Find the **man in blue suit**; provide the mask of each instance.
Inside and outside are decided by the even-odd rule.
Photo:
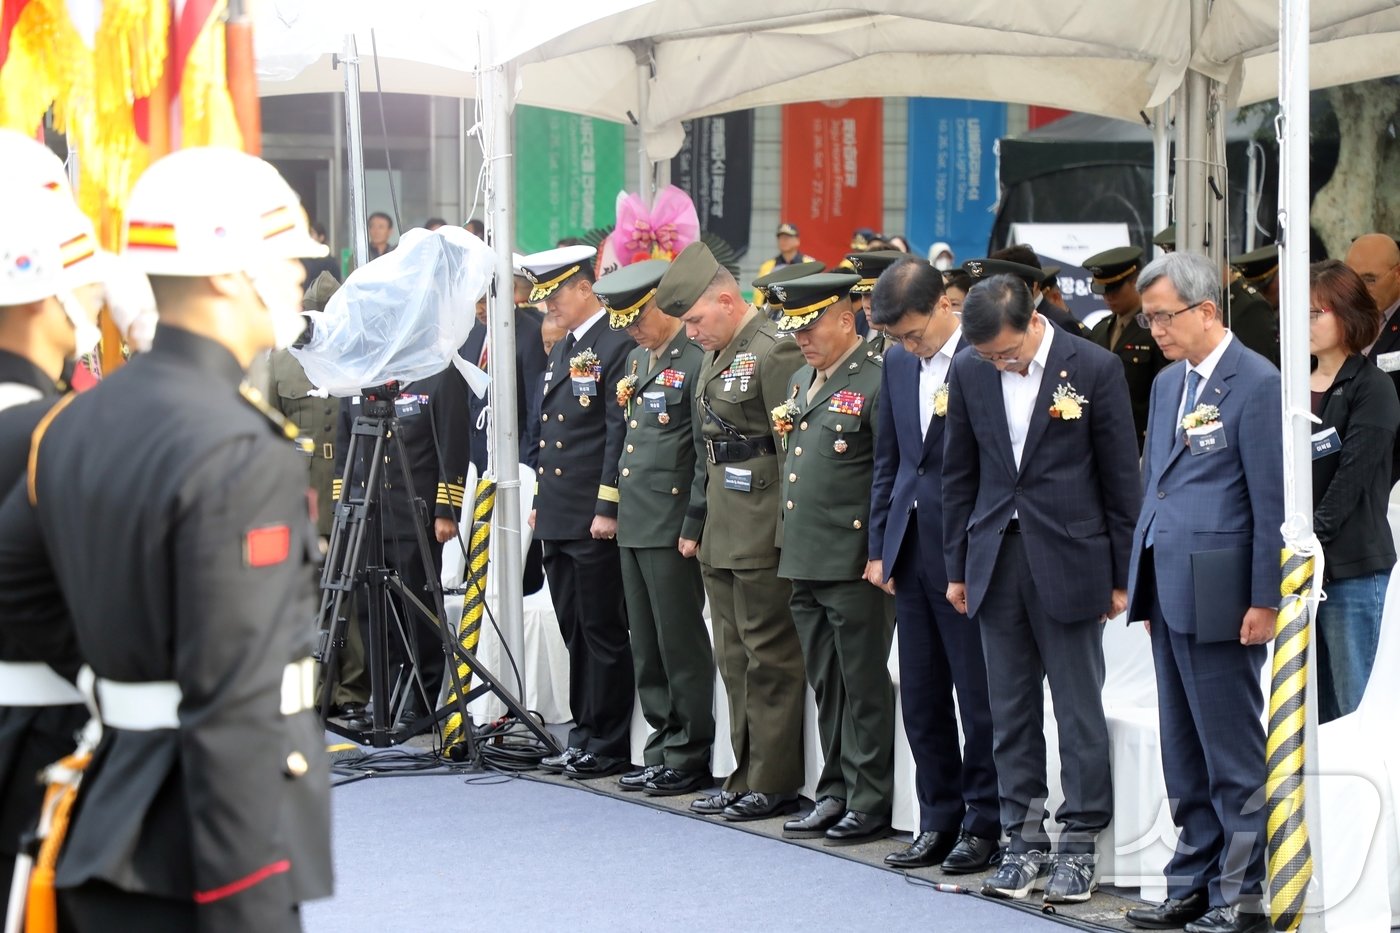
[[[907,849],[886,856],[885,863],[900,869],[940,864],[944,873],[963,874],[984,870],[995,855],[1001,831],[986,672],[979,632],[948,604],[942,550],[942,484],[947,375],[955,353],[964,346],[959,323],[944,292],[942,273],[925,261],[904,258],[881,274],[874,287],[871,310],[874,324],[898,344],[885,355],[872,491],[867,580],[896,595],[902,716],[915,764],[915,791],[919,806],[919,831]],[[965,745],[959,749],[959,713]]]
[[[1136,433],[1122,362],[1107,350],[1058,329],[1033,308],[1030,292],[1020,279],[997,274],[972,287],[963,306],[962,331],[970,346],[955,357],[949,376],[943,479],[943,525],[949,603],[973,619],[980,631],[988,674],[1002,826],[1009,836],[1008,849],[997,872],[982,885],[984,895],[1018,899],[1043,886],[1048,903],[1087,901],[1095,885],[1095,839],[1113,815],[1108,733],[1100,696],[1105,672],[1101,623],[1125,608],[1131,535],[1141,502]],[[1045,828],[1047,792],[1042,681],[1048,678],[1057,722],[1065,801],[1055,816],[1062,827],[1052,856]]]
[[[1281,449],[1278,440],[1281,406],[1280,374],[1266,359],[1245,347],[1221,324],[1219,273],[1205,257],[1175,252],[1150,263],[1139,276],[1145,323],[1171,364],[1159,373],[1152,388],[1144,453],[1145,501],[1134,535],[1129,578],[1130,620],[1148,620],[1155,662],[1164,774],[1181,840],[1166,870],[1169,897],[1163,904],[1129,910],[1129,921],[1152,930],[1184,925],[1188,933],[1253,933],[1268,927],[1260,908],[1266,827],[1262,796],[1266,765],[1260,673],[1274,625],[1280,590],[1283,506]]]

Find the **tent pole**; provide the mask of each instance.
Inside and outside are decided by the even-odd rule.
[[[489,241],[496,253],[495,293],[490,303],[489,341],[492,466],[497,483],[490,558],[500,634],[519,674],[519,701],[528,703],[527,663],[523,627],[523,544],[516,380],[516,342],[512,247],[514,243],[511,208],[513,191],[512,112],[513,67],[495,62],[496,37],[488,19],[483,30],[485,38],[477,89],[487,103],[483,129],[489,166],[486,197]]]
[[[651,51],[649,47],[638,47],[636,52],[638,108],[637,120],[638,142],[639,193],[644,206],[650,211],[654,201],[654,167],[647,150],[646,136],[648,123],[647,113],[649,104],[651,69]]]
[[[1171,221],[1170,169],[1171,141],[1169,130],[1170,100],[1154,108],[1152,115],[1153,153],[1153,235],[1165,228]],[[1162,250],[1157,247],[1155,255],[1162,255]]]
[[[359,65],[356,40],[354,34],[346,34],[340,60],[344,73],[344,102],[346,129],[345,143],[349,157],[349,214],[348,218],[355,266],[360,267],[368,263],[367,222],[365,204],[365,178],[362,129],[360,114],[360,88]]]
[[[1310,81],[1310,0],[1279,0],[1280,174],[1278,216],[1281,302],[1280,319],[1282,390],[1282,434],[1285,507],[1284,558],[1321,552],[1313,531],[1309,338],[1310,193],[1309,182]],[[1269,825],[1301,806],[1312,854],[1310,865],[1299,870],[1296,858],[1288,865],[1275,865],[1270,851],[1269,882],[1274,914],[1306,883],[1307,912],[1301,916],[1301,926],[1276,925],[1277,929],[1321,930],[1321,846],[1318,781],[1316,683],[1315,653],[1304,645],[1303,658],[1308,667],[1302,730],[1302,762],[1292,769],[1281,766],[1270,771]],[[1315,600],[1303,618],[1307,630],[1289,639],[1282,611],[1275,641],[1275,657],[1289,643],[1295,648],[1300,637],[1315,643]],[[1271,745],[1299,727],[1285,728],[1281,716],[1271,716]],[[1295,775],[1294,789],[1301,792],[1302,800],[1281,800],[1290,786],[1277,779]],[[1286,696],[1280,688],[1279,665],[1276,661],[1271,707]],[[1314,593],[1321,585],[1320,574],[1309,582]],[[1286,827],[1280,825],[1274,836],[1287,838]],[[1302,771],[1301,788],[1296,784],[1296,772]]]
[[[1177,224],[1177,248],[1183,251],[1202,253],[1206,241],[1207,135],[1207,110],[1209,103],[1209,80],[1203,73],[1188,69],[1182,91],[1181,106],[1177,113],[1178,138],[1177,153],[1177,197],[1175,201]],[[1193,48],[1198,45],[1210,13],[1210,0],[1191,0],[1191,31]]]

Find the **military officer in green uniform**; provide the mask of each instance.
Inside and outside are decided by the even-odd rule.
[[[1225,320],[1231,332],[1247,347],[1263,356],[1276,366],[1280,365],[1278,319],[1275,309],[1246,278],[1233,268],[1228,268],[1225,274],[1228,290],[1228,306]],[[1175,224],[1170,224],[1153,237],[1153,243],[1167,252],[1175,252],[1176,242]]]
[[[688,337],[708,352],[694,390],[695,420],[706,454],[706,516],[701,538],[681,541],[682,554],[698,554],[711,614],[718,665],[726,687],[736,767],[720,793],[693,801],[691,810],[736,821],[762,819],[794,811],[803,778],[802,726],[806,686],[801,648],[789,609],[790,585],[778,576],[777,522],[781,510],[778,443],[771,419],[771,410],[786,401],[789,381],[803,360],[795,341],[779,335],[773,322],[746,303],[735,280],[699,242],[682,250],[660,283],[656,300],[661,310],[684,321]]]
[[[875,250],[864,252],[852,252],[844,258],[860,279],[851,291],[851,301],[858,315],[856,329],[860,330],[862,320],[869,329],[864,338],[871,345],[876,353],[883,355],[894,343],[884,331],[875,327],[871,319],[871,296],[877,279],[890,266],[901,259],[908,258],[910,254],[895,250]]]
[[[312,442],[308,464],[310,489],[315,493],[315,526],[323,547],[329,538],[334,517],[335,443],[339,420],[340,400],[318,392],[306,375],[301,363],[285,348],[271,353],[269,368],[272,405]],[[345,644],[337,652],[337,670],[332,673],[332,714],[355,718],[369,700],[369,686],[366,674],[363,641],[357,624],[347,625]],[[303,299],[303,310],[322,311],[341,284],[328,272],[322,271],[306,290]]]
[[[1131,401],[1139,452],[1144,442],[1152,383],[1159,371],[1167,365],[1167,360],[1151,336],[1150,329],[1141,325],[1137,317],[1143,306],[1136,285],[1138,273],[1141,267],[1142,250],[1134,245],[1105,250],[1086,259],[1083,266],[1093,276],[1091,287],[1096,294],[1100,294],[1111,313],[1093,328],[1090,335],[1093,341],[1118,355],[1123,364]]]
[[[826,268],[825,264],[815,260],[808,260],[778,266],[774,269],[758,276],[751,282],[754,292],[754,306],[766,314],[771,320],[776,321],[782,314],[781,304],[775,304],[775,300],[769,291],[770,286],[813,274],[824,272]]]
[[[792,582],[791,611],[803,649],[808,679],[816,694],[824,764],[816,792],[817,804],[808,815],[785,823],[784,835],[800,838],[825,837],[828,845],[845,845],[877,839],[888,831],[893,792],[894,694],[887,667],[893,631],[885,592],[866,581],[870,490],[873,481],[876,414],[882,374],[882,357],[857,334],[849,292],[859,276],[823,273],[783,285],[785,315],[778,323],[778,332],[792,334],[807,363],[788,380],[787,401],[774,414],[774,426],[784,437],[780,576]]]
[[[693,428],[693,394],[705,352],[685,336],[680,320],[658,310],[654,298],[669,261],[651,260],[628,265],[597,280],[593,290],[608,311],[609,326],[626,332],[637,344],[625,360],[625,376],[614,388],[613,402],[623,407],[628,426],[620,459],[617,533],[635,676],[643,713],[652,730],[645,748],[643,766],[618,778],[621,789],[671,797],[700,790],[711,785],[710,754],[715,732],[713,713],[714,669],[709,636],[703,616],[704,590],[698,560],[680,554],[681,540],[699,540],[705,516],[705,464],[697,433]]]

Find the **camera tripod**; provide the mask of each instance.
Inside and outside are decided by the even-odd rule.
[[[322,594],[318,620],[319,635],[315,656],[325,671],[333,670],[339,650],[344,648],[349,599],[358,588],[365,598],[359,601],[367,623],[366,657],[370,678],[369,728],[357,728],[329,719],[332,679],[324,676],[319,701],[320,715],[328,730],[357,743],[381,748],[401,743],[436,726],[456,711],[462,718],[467,761],[477,759],[467,704],[488,692],[495,693],[515,718],[526,725],[548,748],[558,751],[557,743],[500,681],[481,665],[473,653],[460,646],[445,623],[443,594],[426,531],[426,511],[415,490],[395,411],[400,386],[393,383],[362,391],[363,414],[354,421],[346,454],[346,466],[320,583]],[[427,605],[405,585],[396,569],[386,566],[382,524],[385,453],[391,453],[400,466],[415,529],[415,559],[422,561],[432,606]],[[435,710],[436,696],[427,697],[425,707],[435,711],[404,728],[395,728],[398,714],[411,702],[413,690],[424,691],[413,648],[415,624],[426,624],[438,633],[446,659],[445,674],[451,678],[456,704]],[[392,637],[404,645],[407,664],[390,679],[388,646]],[[460,658],[482,682],[472,690],[464,692],[456,669]],[[357,489],[352,479],[357,463],[366,465],[363,489]],[[393,595],[405,613],[400,617],[389,596]]]

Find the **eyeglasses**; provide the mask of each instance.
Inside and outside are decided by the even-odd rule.
[[[893,338],[903,345],[907,347],[911,345],[917,346],[922,345],[927,334],[927,332],[935,315],[931,313],[927,315],[925,323],[922,329],[916,334],[911,332],[906,334],[898,335],[892,334],[886,331],[886,335]]]
[[[1315,322],[1325,314],[1333,313],[1331,308],[1310,308],[1308,313],[1310,322]]]
[[[1015,349],[1009,352],[1003,353],[985,354],[974,347],[975,358],[993,364],[1014,365],[1020,362],[1019,355],[1024,346],[1029,330],[1023,332],[1021,340]]]
[[[1155,325],[1165,329],[1171,327],[1176,317],[1193,310],[1206,302],[1204,300],[1173,312],[1160,311],[1151,313],[1140,312],[1134,316],[1139,326],[1149,329]]]

